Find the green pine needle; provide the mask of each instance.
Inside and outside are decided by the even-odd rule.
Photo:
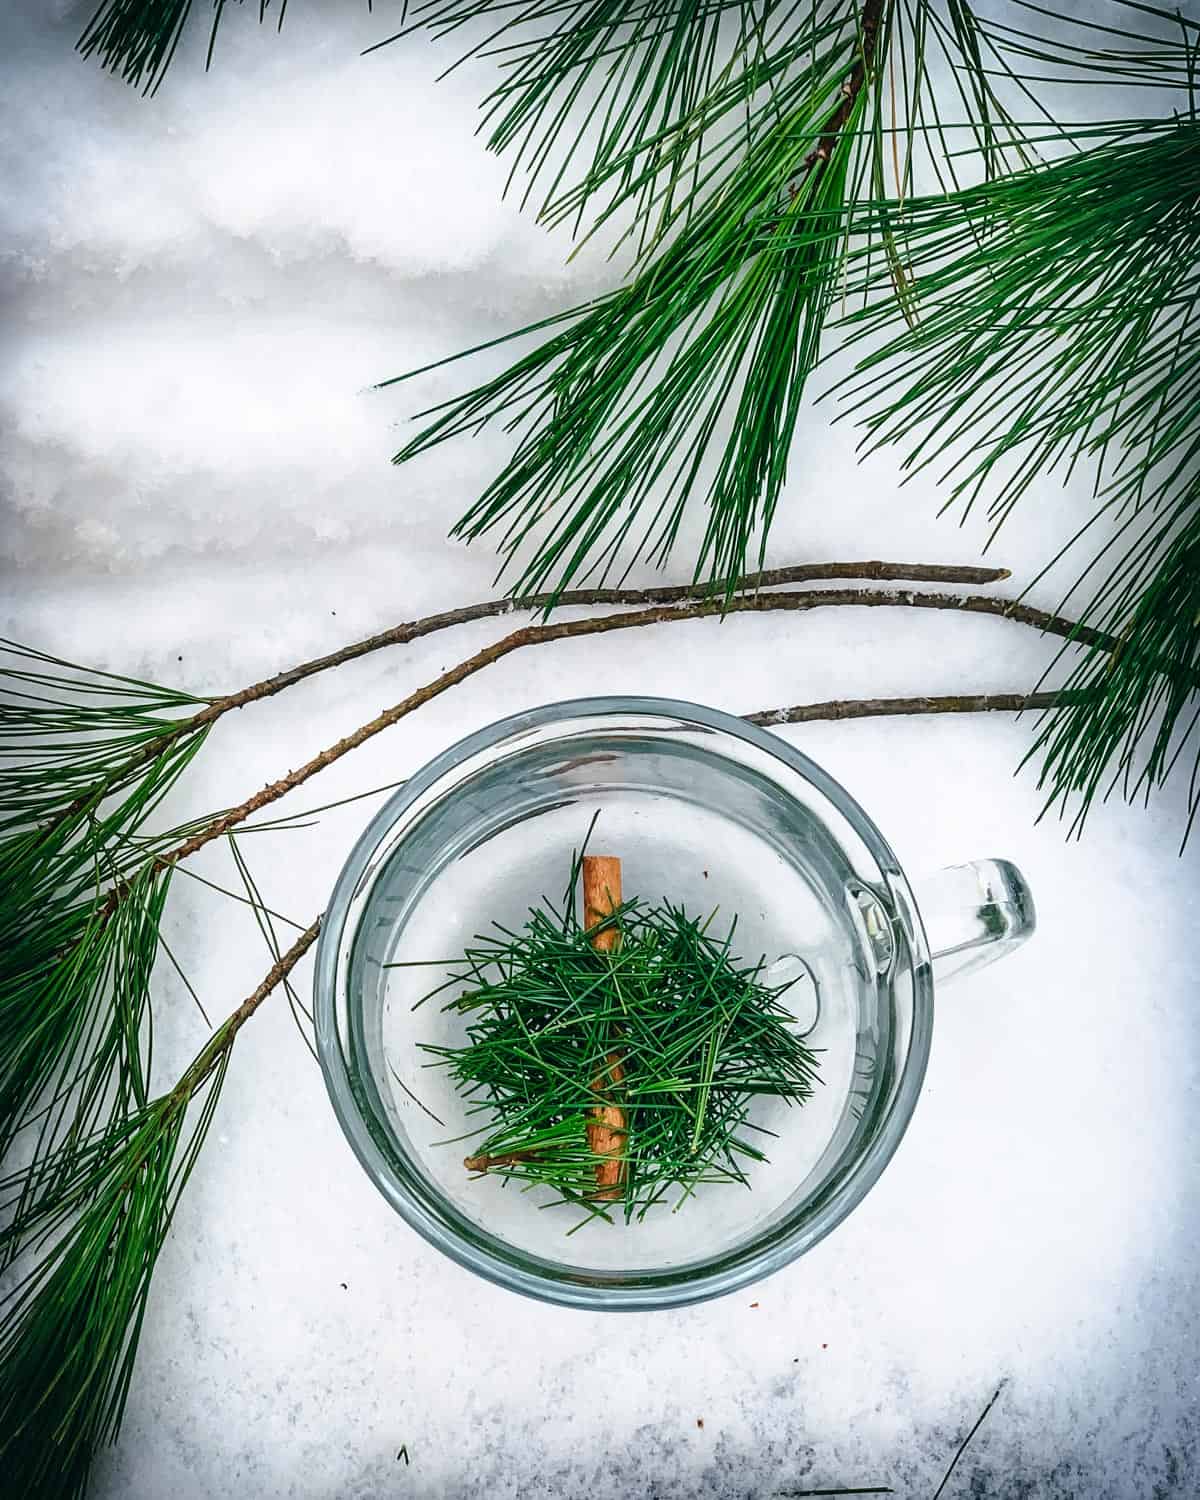
[[[748,1183],[747,1166],[767,1159],[749,1115],[755,1100],[765,1096],[803,1105],[817,1083],[818,1056],[805,1045],[782,998],[791,985],[772,986],[763,981],[764,960],[747,964],[733,954],[734,923],[722,938],[713,934],[714,915],[701,923],[667,902],[626,901],[600,928],[584,930],[574,913],[580,862],[576,861],[562,911],[547,902],[534,909],[519,934],[499,928],[467,951],[463,964],[440,989],[464,987],[444,1008],[466,1020],[468,1041],[457,1047],[423,1044],[436,1066],[448,1068],[472,1118],[482,1117],[484,1139],[476,1149],[504,1176],[553,1189],[556,1197],[608,1217],[596,1200],[598,1157],[588,1143],[589,1112],[600,1102],[620,1106],[625,1116],[621,1209],[626,1220],[638,1220],[673,1191],[677,1207],[704,1183]],[[622,937],[616,952],[598,952],[591,944],[598,929],[616,926]],[[620,1060],[620,1083],[610,1077],[613,1056]]]
[[[170,1094],[152,1097],[152,980],[164,940],[160,930],[175,866],[159,858],[196,824],[162,828],[164,804],[204,743],[212,721],[202,700],[135,679],[93,671],[9,645],[0,664],[0,1158],[0,1261],[8,1289],[0,1303],[0,1468],[6,1492],[39,1499],[83,1494],[93,1453],[117,1434],[154,1264],[180,1193],[203,1142],[235,1034],[270,986],[232,1013]],[[237,847],[234,861],[275,959],[282,962],[270,914]]]
[[[808,160],[837,101],[859,44],[856,28],[844,26],[836,37],[826,37],[795,105],[775,123],[754,155],[735,168],[728,182],[624,288],[561,319],[569,325],[490,383],[449,404],[399,455],[397,462],[495,419],[529,429],[509,463],[459,525],[458,533],[472,538],[499,528],[510,558],[532,537],[533,553],[514,588],[521,595],[561,587],[587,570],[605,573],[636,526],[638,550],[666,559],[694,491],[705,494],[710,517],[697,566],[716,577],[743,573],[754,539],[769,524],[785,472],[788,448],[804,383],[818,355],[821,329],[836,287],[839,229],[826,227],[844,202],[849,164],[845,143],[839,143],[828,161]]]
[[[768,56],[782,35],[803,40],[814,10],[810,0],[585,0],[565,5],[559,0],[428,0],[415,6],[407,34],[423,29],[438,39],[476,21],[494,21],[492,29],[464,55],[497,60],[503,76],[482,104],[488,148],[513,155],[510,182],[521,171],[528,177],[523,203],[539,181],[548,180],[542,209],[547,218],[580,217],[589,198],[607,188],[609,211],[617,202],[630,204],[644,233],[657,195],[662,199],[656,212],[670,218],[676,201],[688,212],[711,169],[705,163],[712,97],[739,79],[742,94],[754,92],[748,75],[775,66]],[[581,160],[587,165],[568,202],[559,197]]]
[[[690,505],[704,505],[708,519],[697,549],[695,577],[731,577],[759,561],[784,483],[803,396],[821,352],[826,321],[842,287],[855,210],[893,187],[903,196],[925,163],[957,180],[932,80],[948,74],[989,172],[1032,159],[994,90],[993,75],[1009,76],[967,6],[956,0],[946,17],[928,3],[856,5],[831,2],[770,10],[752,34],[744,16],[729,66],[712,75],[707,92],[680,94],[675,122],[657,131],[644,151],[635,144],[596,147],[588,174],[572,189],[556,177],[546,217],[577,220],[592,197],[610,193],[597,223],[615,222],[618,208],[632,212],[624,236],[640,232],[642,252],[633,278],[620,290],[512,335],[540,334],[543,341],[485,384],[426,412],[423,429],[395,456],[398,463],[494,422],[521,435],[511,459],[455,528],[465,538],[497,534],[502,555],[519,566],[513,593],[560,591],[577,578],[606,575],[624,559],[667,560]],[[901,303],[908,302],[903,265],[887,223],[872,237]]]
[[[77,50],[86,58],[97,57],[102,66],[133,86],[142,87],[147,94],[157,92],[192,15],[194,0],[103,0],[77,42]],[[211,66],[217,33],[228,0],[210,0],[211,20],[206,66]],[[266,21],[272,0],[259,0],[259,22]],[[282,26],[288,0],[281,0],[276,13],[278,27]]]
[[[159,87],[177,48],[193,9],[193,0],[103,0],[77,43],[77,50],[86,58],[97,57],[101,65],[135,87],[144,87],[145,92],[152,93]],[[210,55],[224,4],[224,0],[216,0],[213,9]]]
[[[228,1048],[208,1052],[171,1093],[139,1106],[48,1157],[43,1168],[53,1182],[33,1214],[23,1219],[20,1240],[31,1249],[0,1307],[0,1467],[7,1493],[29,1500],[75,1500],[85,1494],[91,1462],[98,1448],[115,1440],[128,1390],[153,1269],[179,1199],[211,1123],[228,1059]],[[19,1174],[0,1182],[0,1212],[25,1191]],[[9,1255],[20,1245],[12,1225],[0,1231],[0,1252]],[[197,1095],[202,1102],[189,1121],[189,1105]]]
[[[560,588],[586,571],[604,574],[638,522],[637,548],[665,561],[696,488],[705,494],[710,517],[697,569],[732,579],[746,570],[753,539],[769,524],[782,482],[789,442],[805,380],[817,358],[821,328],[835,290],[836,239],[828,234],[807,235],[797,228],[807,207],[837,205],[844,187],[844,160],[809,181],[794,203],[764,202],[762,194],[800,166],[804,154],[785,125],[777,136],[781,159],[694,223],[628,287],[583,310],[574,323],[489,385],[454,404],[396,457],[400,463],[436,442],[500,417],[533,426],[506,467],[455,530],[469,539],[502,528],[502,550],[511,558],[540,527],[532,555],[514,586],[518,595]],[[702,463],[718,430],[725,441],[706,473]]]
[[[901,444],[912,474],[935,465],[952,498],[967,506],[986,494],[997,527],[1034,485],[1059,468],[1066,476],[1086,462],[1096,474],[1098,517],[1118,525],[1075,589],[1087,588],[1083,621],[1124,641],[1119,653],[1086,650],[1067,684],[1087,695],[1056,712],[1035,743],[1052,804],[1075,807],[1072,826],[1078,828],[1094,798],[1118,787],[1131,797],[1161,786],[1195,738],[1200,649],[1200,124],[1190,117],[1125,130],[1077,155],[947,197],[912,200],[891,222],[908,268],[910,294],[920,309],[920,321],[876,345],[859,363],[850,405],[867,429],[866,447]],[[849,319],[854,336],[876,338],[894,323],[888,289],[875,273],[876,302]],[[1200,747],[1193,754],[1187,828],[1200,804]]]
[[[157,867],[153,857],[169,835],[147,836],[145,828],[203,743],[208,727],[188,728],[187,713],[199,700],[133,679],[87,670],[8,644],[0,666],[0,1157],[23,1130],[36,1140],[35,1161],[73,1139],[86,1138],[108,1114],[145,1101],[150,1059],[148,991],[170,872]],[[30,1195],[40,1189],[39,1170],[33,1170],[27,1184]]]
[[[413,7],[413,22],[398,37],[425,30],[438,39],[481,20],[495,25],[462,56],[494,59],[503,75],[482,104],[488,148],[513,158],[509,182],[523,172],[529,181],[522,201],[545,182],[541,216],[549,224],[569,222],[579,229],[586,211],[595,210],[601,224],[621,218],[620,243],[634,236],[643,255],[699,210],[770,129],[793,110],[813,79],[823,80],[826,60],[860,30],[872,53],[900,54],[900,69],[891,68],[903,127],[891,156],[902,177],[899,192],[910,191],[916,141],[928,145],[943,127],[931,81],[933,71],[968,108],[966,122],[997,164],[1023,149],[993,86],[992,74],[1012,80],[1012,69],[964,0],[892,0],[615,0],[524,0],[429,0]],[[872,127],[882,133],[890,123],[880,115]]]
[[[149,984],[158,949],[158,933],[170,875],[147,868],[133,878],[129,896],[110,920],[82,903],[55,913],[53,922],[26,920],[25,941],[15,955],[4,954],[3,987],[0,991],[0,1155],[6,1156],[15,1139],[31,1157],[16,1204],[9,1243],[19,1245],[28,1220],[77,1145],[105,1122],[146,1103],[150,1062]]]

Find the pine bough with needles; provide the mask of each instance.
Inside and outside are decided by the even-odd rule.
[[[1188,827],[1200,801],[1195,671],[1200,657],[1200,327],[1195,316],[1200,189],[1195,110],[1200,20],[1141,0],[1111,0],[1090,16],[1066,17],[1028,0],[455,0],[423,0],[399,7],[400,29],[375,44],[447,40],[496,70],[480,127],[543,222],[605,240],[631,259],[631,276],[619,289],[508,335],[534,344],[484,383],[427,411],[397,463],[497,422],[516,436],[510,459],[455,527],[463,538],[496,537],[519,595],[562,589],[644,557],[663,565],[693,510],[706,516],[693,556],[694,578],[714,584],[760,564],[788,476],[804,463],[793,440],[821,362],[863,349],[847,391],[867,447],[898,446],[911,473],[935,464],[953,502],[988,495],[997,524],[1038,479],[1087,467],[1095,477],[1098,522],[1113,530],[1085,573],[1085,621],[1128,640],[1120,658],[1080,662],[1074,682],[1088,690],[1050,719],[1035,741],[1049,798],[1080,824],[1097,794],[1150,795],[1191,750]],[[80,40],[81,51],[148,92],[158,88],[197,6],[190,0],[103,0]],[[1150,98],[1160,114],[1073,125],[1060,119],[1062,102],[1098,85]],[[227,4],[213,0],[207,62]],[[286,5],[260,0],[258,18],[283,21]]]

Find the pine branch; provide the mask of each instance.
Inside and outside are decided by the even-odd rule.
[[[803,611],[829,607],[908,607],[992,614],[1069,639],[1082,638],[1075,623],[1009,600],[987,596],[858,588],[739,596],[730,605],[694,598],[620,614],[524,627],[487,646],[297,768],[214,818],[195,820],[173,844],[169,832],[143,838],[139,823],[104,822],[18,832],[0,848],[0,869],[12,894],[12,912],[0,979],[0,1119],[8,1142],[49,1092],[52,1106],[43,1115],[36,1155],[40,1158],[87,1136],[101,1120],[125,1114],[132,1087],[134,1103],[144,1103],[149,989],[171,870],[340,758],[455,685],[517,650],[554,641],[732,612]],[[49,1185],[39,1168],[29,1174],[18,1217],[25,1220]],[[106,877],[70,884],[81,864],[99,864]],[[26,893],[21,881],[33,857],[41,880]],[[240,867],[255,911],[266,911],[244,869]]]
[[[855,104],[862,91],[874,62],[879,34],[884,15],[884,0],[866,0],[862,8],[857,58],[842,86],[840,100],[824,123],[819,141],[803,162],[804,171],[822,170],[832,161],[843,131],[853,118]]]
[[[693,601],[618,614],[523,627],[473,654],[305,762],[192,832],[176,846],[154,857],[154,867],[165,870],[187,859],[258,812],[290,793],[332,764],[459,683],[521,649],[564,640],[672,622],[741,613],[800,612],[829,607],[901,607],[994,615],[1070,640],[1081,640],[1115,651],[1120,642],[1083,629],[1074,621],[1007,599],[990,596],[853,589],[741,596],[729,601]],[[131,888],[127,882],[113,885],[99,911],[104,922],[122,907]]]
[[[35,1500],[83,1496],[94,1451],[115,1437],[131,1375],[136,1342],[152,1270],[170,1220],[178,1177],[192,1163],[207,1120],[185,1145],[183,1109],[172,1101],[158,1100],[86,1141],[59,1174],[59,1192],[45,1204],[36,1226],[42,1242],[52,1243],[6,1301],[0,1333],[0,1464],[12,1493]]]
[[[200,700],[128,678],[76,669],[44,654],[6,647],[5,697],[0,704],[0,1035],[0,1158],[20,1131],[29,1129],[36,1163],[25,1184],[22,1212],[48,1185],[36,1162],[53,1157],[59,1171],[75,1145],[108,1121],[145,1102],[149,1060],[149,987],[170,872],[147,863],[143,831],[203,743],[203,731],[182,745],[171,738],[179,717]],[[129,894],[117,921],[104,920],[98,909],[102,894],[114,881],[123,883]],[[149,838],[149,852],[169,845]]]
[[[231,1014],[168,1093],[142,1103],[75,1146],[69,1156],[53,1155],[46,1164],[55,1188],[41,1199],[35,1214],[18,1220],[21,1243],[33,1244],[34,1262],[4,1300],[0,1337],[0,1468],[12,1493],[29,1500],[53,1500],[83,1496],[96,1449],[116,1439],[133,1368],[143,1315],[157,1258],[215,1112],[233,1044],[241,1028],[273,990],[284,982],[318,936],[319,919],[281,956],[249,997]],[[13,1223],[0,1232],[0,1251],[9,1251],[19,1238]],[[0,1183],[0,1195],[24,1191],[20,1173]],[[189,1122],[189,1112],[198,1104],[198,1116]]]
[[[44,836],[76,818],[162,760],[178,743],[208,730],[225,714],[271,697],[319,673],[395,645],[407,644],[442,630],[481,619],[509,616],[521,609],[548,613],[552,606],[638,605],[667,604],[710,597],[714,589],[695,584],[633,589],[592,589],[567,592],[556,600],[550,595],[487,601],[404,622],[208,702],[191,716],[154,724],[138,748],[122,760],[116,752],[122,747],[106,738],[99,775],[93,775],[90,758],[76,744],[66,764],[75,781],[84,783],[73,801],[62,808],[47,806],[39,760],[29,767],[37,793],[34,816]],[[1007,580],[1011,575],[1008,569],[971,566],[898,563],[868,560],[790,565],[717,582],[715,590],[735,594],[791,584],[836,580],[909,581],[977,585]],[[15,789],[0,775],[0,792],[15,797]],[[201,702],[178,694],[180,704]],[[20,656],[24,648],[10,648]],[[10,800],[0,795],[0,806]]]
[[[77,819],[46,834],[36,827],[16,833],[0,847],[0,869],[7,895],[0,991],[0,1116],[5,1144],[32,1119],[35,1108],[49,1095],[52,1104],[40,1117],[39,1158],[65,1142],[84,1139],[103,1119],[125,1114],[132,1087],[134,1102],[144,1103],[148,1060],[149,986],[158,944],[159,925],[172,869],[453,685],[520,649],[564,639],[721,614],[717,600],[684,599],[622,614],[523,627],[476,653],[297,768],[217,816],[194,821],[173,844],[169,832],[143,837],[141,824]],[[801,611],[830,607],[910,607],[995,614],[1069,639],[1076,633],[1074,623],[1009,601],[981,596],[862,588],[738,596],[732,612]],[[47,1188],[47,1180],[36,1170],[28,1177],[20,1218]],[[198,739],[177,753],[191,756]],[[250,888],[251,904],[266,910]],[[146,812],[154,799],[138,796]],[[32,866],[39,880],[25,882]]]
[[[529,540],[534,550],[517,583],[517,593],[540,591],[553,579],[555,594],[598,556],[603,573],[629,537],[661,478],[667,485],[633,547],[662,563],[668,555],[693,488],[705,493],[710,517],[697,568],[713,577],[744,572],[752,537],[768,525],[779,493],[800,397],[817,353],[841,255],[839,220],[854,170],[850,135],[824,157],[831,125],[857,123],[878,30],[882,0],[868,0],[861,28],[851,6],[811,12],[792,46],[810,57],[789,90],[790,104],[773,98],[768,120],[750,151],[625,288],[552,321],[566,325],[495,380],[425,416],[434,418],[395,458],[402,463],[439,442],[497,419],[530,428],[510,462],[455,529],[468,538],[502,527],[502,551],[510,558]],[[732,431],[724,453],[706,473],[701,466],[714,432],[727,420]]]
[[[969,713],[1046,711],[1071,701],[1070,696],[1060,691],[908,697],[858,700],[834,700],[762,711],[744,716],[748,722],[766,727],[822,721],[839,721],[871,717],[916,716]]]
[[[1036,481],[1060,468],[1068,476],[1084,463],[1097,472],[1098,511],[1081,538],[1100,521],[1117,525],[1072,593],[1087,589],[1083,619],[1123,643],[1116,655],[1086,652],[1069,681],[1086,695],[1055,718],[1036,743],[1051,804],[1074,810],[1072,828],[1080,827],[1094,798],[1118,788],[1130,798],[1161,786],[1189,748],[1193,753],[1185,839],[1200,802],[1200,761],[1195,694],[1200,658],[1200,165],[1200,125],[1191,118],[1144,125],[1126,138],[1108,140],[1079,155],[947,198],[913,200],[904,210],[903,233],[913,295],[923,307],[920,325],[902,329],[860,361],[851,406],[866,424],[868,448],[901,442],[912,474],[939,463],[953,497],[968,507],[986,493],[998,527]],[[877,286],[880,301],[849,320],[856,337],[875,336],[892,321],[886,287]]]
[[[944,19],[932,1],[831,0],[775,11],[731,69],[668,130],[597,165],[547,205],[545,218],[578,223],[590,199],[612,189],[595,227],[625,219],[618,243],[637,233],[643,242],[636,272],[625,287],[508,336],[538,335],[538,345],[474,390],[417,414],[423,427],[395,456],[397,464],[495,421],[520,435],[511,458],[454,530],[468,540],[495,533],[506,564],[519,568],[514,592],[560,591],[579,576],[605,576],[628,555],[663,564],[675,544],[689,500],[707,507],[708,521],[696,558],[696,578],[742,572],[757,542],[759,559],[783,488],[801,400],[822,350],[826,321],[842,280],[855,208],[882,196],[891,171],[903,197],[926,155],[941,178],[957,181],[954,157],[930,79],[942,61],[990,172],[1029,155],[996,94],[990,74],[1010,77],[963,0],[953,0]],[[872,237],[906,306],[903,255],[886,223]],[[695,164],[682,191],[685,161]]]
[[[675,540],[689,490],[707,491],[711,512],[696,575],[739,572],[757,534],[761,550],[784,479],[797,412],[847,266],[851,236],[863,232],[889,306],[910,328],[893,346],[903,392],[886,419],[929,418],[935,431],[918,464],[945,442],[972,444],[961,483],[997,495],[997,518],[1054,462],[1098,461],[1126,557],[1110,568],[1079,623],[1008,601],[829,591],[734,600],[732,612],[883,603],[988,611],[1055,634],[1087,652],[1059,692],[830,702],[762,712],[756,722],[784,723],[905,713],[1052,710],[1036,742],[1052,798],[1092,798],[1115,769],[1128,795],[1166,780],[1200,718],[1200,516],[1197,512],[1195,86],[1200,29],[1148,4],[1125,9],[1177,27],[1181,43],[1080,21],[1082,42],[977,20],[962,2],[898,4],[634,4],[429,0],[425,22],[497,13],[509,66],[490,102],[494,145],[547,188],[544,217],[581,224],[585,210],[639,238],[640,272],[622,292],[540,326],[550,339],[493,383],[450,404],[401,456],[498,416],[531,426],[513,462],[463,524],[466,535],[506,526],[505,552],[542,537],[521,584],[531,589],[613,559],[655,503],[639,544],[661,561]],[[415,621],[205,705],[139,684],[123,699],[67,704],[44,679],[3,725],[30,758],[1,779],[0,906],[0,1148],[22,1124],[39,1129],[32,1167],[4,1183],[14,1217],[0,1236],[0,1256],[41,1256],[0,1327],[0,1468],[22,1494],[82,1494],[93,1449],[116,1434],[155,1258],[205,1133],[238,1029],[289,973],[317,934],[314,923],[284,955],[267,920],[273,968],[165,1097],[148,1097],[149,985],[172,869],[256,812],[255,798],[162,839],[145,829],[217,717],[370,650],[512,608],[506,602]],[[1186,88],[1191,118],[1100,146],[1047,170],[1005,177],[1012,157],[1032,161],[992,85],[996,77],[1028,92],[1031,65],[1065,76]],[[718,613],[709,589],[593,592],[572,602],[636,605],[638,614],[523,628],[469,659],[300,768],[301,781],[451,686],[525,645]],[[149,92],[159,84],[190,14],[190,0],[104,0],[80,47]],[[913,196],[918,144],[952,188],[958,184],[925,54],[935,41],[949,59],[989,188],[927,201]],[[565,183],[590,123],[599,133],[580,181]],[[723,9],[741,26],[720,62],[714,41]],[[526,45],[507,23],[551,23]],[[266,909],[231,840],[252,908]],[[287,777],[267,788],[266,806],[300,783]],[[591,88],[600,102],[581,120],[576,105]],[[1197,807],[1199,751],[1189,799]]]
[[[79,898],[87,917],[82,931],[51,916],[41,932],[34,907],[23,917],[62,985],[61,1015],[92,1014],[100,1030],[86,1031],[64,1061],[61,1048],[49,1058],[66,1082],[51,1104],[60,1114],[40,1134],[30,1166],[14,1172],[3,1184],[5,1227],[0,1236],[0,1258],[21,1257],[33,1267],[18,1285],[0,1326],[0,1460],[32,1496],[82,1492],[91,1454],[117,1430],[153,1266],[182,1187],[199,1151],[236,1033],[276,987],[288,988],[290,972],[318,933],[315,922],[282,954],[269,927],[263,933],[278,956],[264,980],[216,1032],[174,1089],[154,1100],[147,1093],[148,1058],[139,1050],[167,880],[176,865],[317,771],[465,677],[527,645],[721,614],[720,601],[677,594],[675,601],[596,618],[526,626],[479,652],[246,803],[189,831],[184,843],[157,853],[135,823],[104,823],[108,835],[92,851],[104,851],[113,871],[131,870]],[[733,612],[800,611],[823,607],[911,607],[993,614],[1070,639],[1078,633],[1074,623],[1013,601],[980,595],[846,588],[737,596]],[[801,722],[882,714],[1044,708],[1052,694],[827,703],[772,712],[772,722]],[[26,1112],[45,1093],[14,1065],[24,1043],[46,1031],[40,1010],[9,1010],[0,1009],[13,1043],[0,1078]],[[69,670],[53,678],[88,698],[127,691],[140,731],[174,734],[173,722],[143,712],[164,691],[145,684],[123,690],[119,682]],[[32,840],[18,827],[10,841],[28,840],[51,872],[54,857],[72,849],[82,824],[61,825],[40,841],[35,818]],[[48,805],[78,794],[78,779],[56,769],[51,755]],[[260,913],[266,906],[239,858],[251,905]],[[211,1083],[196,1125],[188,1124],[188,1108]],[[115,1103],[103,1091],[114,1079],[119,1086]],[[881,576],[901,565],[881,564],[870,570]],[[21,815],[29,820],[38,803],[27,800]],[[147,793],[135,805],[147,810],[156,800]],[[85,715],[78,723],[94,730],[98,721]],[[134,742],[117,736],[118,755]],[[171,709],[197,700],[172,697]],[[92,765],[111,775],[102,755]],[[104,943],[101,966],[92,955]]]
[[[543,212],[549,222],[575,221],[599,202],[599,220],[640,236],[641,269],[625,289],[540,325],[546,341],[490,383],[438,409],[397,460],[501,417],[525,433],[511,461],[457,528],[468,538],[499,528],[506,557],[531,550],[518,589],[559,588],[577,572],[611,567],[629,544],[660,563],[675,543],[689,496],[698,490],[710,508],[695,575],[735,574],[765,541],[784,482],[797,415],[854,238],[887,296],[867,313],[866,330],[903,313],[910,336],[885,350],[903,374],[872,419],[875,438],[900,439],[926,419],[936,433],[912,450],[915,465],[959,444],[956,494],[991,487],[1000,519],[1038,473],[1089,458],[1109,468],[1101,498],[1111,514],[1161,510],[1154,521],[1129,522],[1127,559],[1100,573],[1086,618],[1129,642],[1113,665],[1092,657],[1077,668],[1082,697],[1039,741],[1051,802],[1078,804],[1077,824],[1095,796],[1119,784],[1128,797],[1160,786],[1192,739],[1190,683],[1199,664],[1193,579],[1196,369],[1195,102],[1200,23],[1141,0],[1117,0],[1126,25],[1085,16],[1065,22],[1050,7],[1022,0],[1019,23],[977,18],[966,0],[667,1],[427,0],[409,28],[442,37],[483,18],[496,24],[480,51],[499,61],[502,77],[486,103],[493,149],[514,153],[514,170],[550,180]],[[1000,93],[1034,103],[1042,80],[1150,84],[1184,94],[1188,111],[1150,141],[1107,142],[1035,172],[1029,142]],[[104,0],[80,44],[136,83],[157,87],[191,12],[190,0]],[[920,149],[943,185],[958,185],[953,129],[968,127],[989,186],[925,201],[913,198]],[[948,318],[938,293],[946,275],[958,279]],[[1194,816],[1200,779],[1198,750],[1188,799]],[[1135,267],[1132,284],[1110,273],[1114,263]]]
[[[5,966],[0,1057],[0,1160],[24,1130],[33,1135],[31,1164],[13,1208],[13,1225],[23,1225],[34,1205],[52,1188],[81,1142],[111,1121],[147,1104],[151,1045],[150,985],[171,872],[149,866],[127,881],[127,898],[111,921],[82,900],[72,910],[69,925],[53,909],[20,913],[26,942]],[[28,959],[31,948],[42,963],[35,969]],[[0,1269],[10,1256],[0,1249]]]
[[[696,576],[738,569],[772,524],[805,382],[821,351],[830,293],[849,267],[848,293],[877,291],[862,328],[873,335],[902,315],[910,326],[878,356],[876,441],[902,441],[914,421],[928,426],[914,468],[949,447],[957,493],[993,485],[998,520],[1034,477],[1089,456],[1113,467],[1103,498],[1111,512],[1165,502],[1163,484],[1190,484],[1198,449],[1187,422],[1196,409],[1195,210],[1195,118],[1116,126],[1134,140],[1111,145],[1100,126],[1083,133],[1100,144],[1042,169],[996,92],[998,80],[1037,105],[1028,65],[1058,59],[1058,78],[1157,82],[1195,97],[1200,27],[1152,5],[1124,5],[1144,26],[1114,29],[1088,18],[1037,33],[918,0],[911,6],[865,7],[847,43],[838,6],[812,9],[804,38],[769,32],[651,143],[616,153],[549,206],[551,220],[578,215],[606,181],[620,186],[601,221],[625,207],[642,224],[654,206],[653,254],[624,289],[527,330],[543,341],[491,381],[422,415],[425,425],[396,461],[498,419],[521,435],[512,458],[456,530],[468,539],[496,531],[506,560],[523,559],[517,590],[559,585],[590,568],[605,574],[628,547],[661,564],[676,540],[688,499],[699,492],[710,510]],[[1191,501],[1184,496],[1155,527],[1132,575],[1105,573],[1087,609],[1105,635],[1130,634],[1127,656],[1081,664],[1075,685],[1087,692],[1041,741],[1051,802],[1077,802],[1080,817],[1108,781],[1132,795],[1161,783],[1187,737],[1191,697],[1170,690],[1195,680],[1199,648],[1184,624],[1200,611],[1187,585]],[[986,185],[922,200],[912,196],[917,139],[944,185],[958,185],[926,53],[936,40],[969,121]],[[655,187],[663,163],[695,150],[698,166],[690,196]],[[1158,569],[1170,620],[1136,603]],[[1136,140],[1137,132],[1176,135],[1177,149]],[[719,122],[745,114],[745,130],[720,135]],[[1103,677],[1111,689],[1106,711],[1093,691]],[[1052,19],[1049,9],[1027,3],[1027,17]],[[826,166],[844,174],[824,192]],[[817,141],[790,158],[807,132]]]
[[[158,91],[191,18],[194,0],[102,0],[75,46],[84,58],[97,58],[101,66],[149,95]],[[229,0],[210,0],[211,22],[205,67],[211,67],[218,30]],[[259,23],[265,22],[272,0],[258,0]],[[279,0],[276,29],[281,28],[289,0]]]

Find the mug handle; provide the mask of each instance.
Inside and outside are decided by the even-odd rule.
[[[1009,953],[1032,935],[1036,925],[1036,913],[1029,886],[1018,869],[1006,859],[987,859],[947,868],[913,883],[914,894],[930,947],[934,979],[939,983],[972,972]]]

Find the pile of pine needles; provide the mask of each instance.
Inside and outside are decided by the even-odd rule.
[[[749,1119],[755,1103],[765,1097],[803,1105],[818,1082],[818,1055],[806,1046],[784,997],[797,979],[775,987],[764,981],[765,960],[742,962],[733,951],[736,917],[718,937],[715,912],[701,921],[666,901],[626,900],[602,923],[585,929],[576,914],[577,858],[561,907],[544,898],[518,932],[499,926],[467,950],[462,964],[427,999],[450,988],[459,991],[443,1009],[466,1019],[467,1042],[460,1046],[424,1045],[424,1050],[449,1071],[471,1115],[487,1116],[486,1136],[466,1165],[555,1190],[559,1200],[583,1206],[588,1216],[609,1219],[613,1206],[634,1222],[678,1188],[677,1209],[703,1184],[749,1184],[747,1166],[768,1160],[758,1140],[770,1134]],[[619,1204],[597,1201],[597,1155],[588,1132],[598,1101],[620,1108],[624,1121]],[[616,931],[621,941],[607,951],[593,945],[599,931]]]

